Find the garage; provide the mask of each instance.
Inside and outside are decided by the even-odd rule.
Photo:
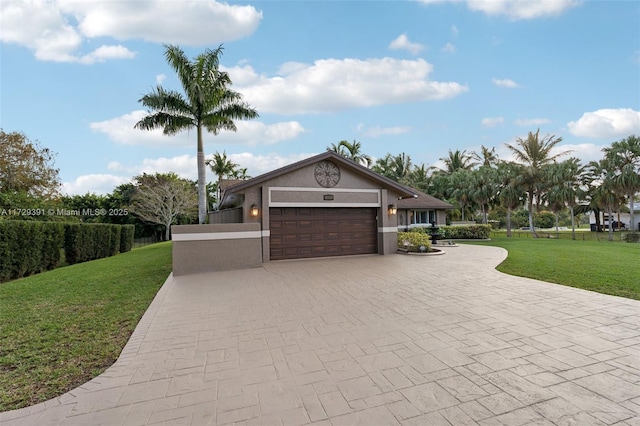
[[[272,207],[269,211],[270,247],[270,259],[275,260],[365,254],[372,254],[378,252],[377,208],[369,208]]]

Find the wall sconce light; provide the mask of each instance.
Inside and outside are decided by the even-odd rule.
[[[396,215],[397,213],[397,206],[394,204],[390,204],[388,207],[388,214],[391,215]]]
[[[250,216],[253,217],[257,217],[259,214],[259,209],[257,205],[256,204],[252,204],[250,208]]]

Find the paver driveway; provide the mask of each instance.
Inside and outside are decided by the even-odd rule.
[[[168,279],[116,363],[106,373],[64,396],[33,407],[0,414],[0,425],[63,425],[223,424],[238,422],[249,424],[406,425],[559,425],[640,424],[640,302],[500,274],[493,269],[507,254],[500,248],[462,246],[449,248],[446,255],[429,257],[405,255],[353,257],[270,263],[263,268]]]

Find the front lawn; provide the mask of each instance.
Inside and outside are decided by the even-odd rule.
[[[101,373],[114,363],[144,313],[171,271],[171,243],[159,243],[107,258],[60,268],[0,285],[0,411],[11,410],[35,404],[60,395],[86,382]]]
[[[509,238],[493,234],[491,242],[480,242],[475,244],[497,246],[507,249],[509,253],[507,259],[497,267],[498,271],[513,275],[531,278],[628,298],[640,300],[640,244],[620,242],[558,239]]]

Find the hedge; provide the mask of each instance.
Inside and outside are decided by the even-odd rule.
[[[61,223],[53,222],[21,221],[4,220],[0,222],[0,282],[19,278],[55,268],[60,262],[62,242],[63,242],[64,228]]]
[[[16,279],[44,271],[53,269],[60,264],[61,251],[64,247],[66,263],[72,264],[114,255],[120,252],[128,252],[132,249],[135,229],[134,225],[92,224],[28,221],[13,220],[0,220],[0,282]]]
[[[423,232],[413,232],[398,232],[397,236],[398,240],[398,248],[402,248],[411,251],[418,251],[421,246],[424,246],[426,250],[424,251],[429,251],[431,244],[430,239],[430,235]],[[409,242],[408,246],[404,243]]]
[[[444,239],[488,239],[490,234],[491,229],[491,225],[472,225],[468,226],[440,226],[440,231],[444,234],[439,238]]]

